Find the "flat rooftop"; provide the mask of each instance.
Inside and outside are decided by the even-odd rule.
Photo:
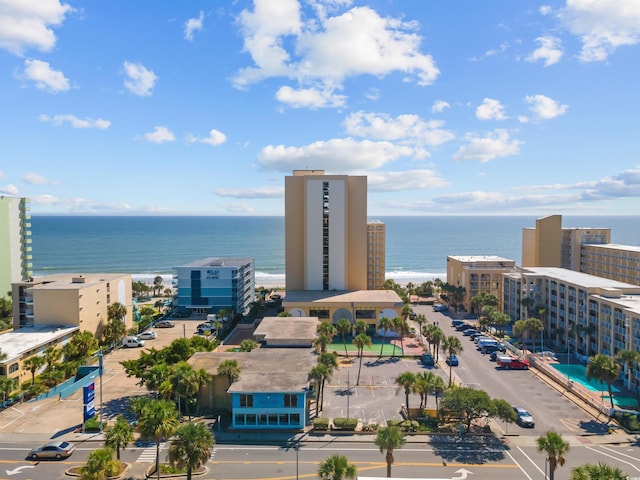
[[[182,268],[205,267],[238,267],[246,265],[247,263],[251,263],[254,259],[250,258],[234,258],[212,257],[208,257],[203,259],[197,260],[187,264],[174,268]]]
[[[31,286],[35,289],[82,289],[88,286],[97,285],[122,279],[124,277],[130,277],[129,273],[91,273],[87,274],[64,273],[32,278],[34,282],[17,282],[19,285],[28,287]]]
[[[622,252],[628,251],[629,252],[640,252],[640,246],[630,245],[616,244],[610,243],[608,244],[585,244],[592,248],[597,248],[607,250],[612,250]]]
[[[258,348],[248,352],[197,352],[188,361],[196,370],[203,369],[210,375],[218,375],[218,367],[226,360],[236,360],[240,371],[239,379],[230,386],[228,393],[286,392],[298,392],[306,390],[309,385],[308,373],[317,363],[317,353],[315,348]]]
[[[375,305],[376,304],[389,304],[394,306],[403,305],[402,300],[396,292],[392,290],[371,290],[349,291],[287,291],[282,304],[303,303],[317,303],[321,304],[352,303],[360,305],[365,304]]]
[[[80,328],[76,326],[54,325],[39,325],[41,326],[26,327],[0,334],[0,351],[8,356],[1,363],[7,364],[17,358],[19,358],[24,354],[41,346],[69,335]]]
[[[316,333],[319,322],[318,318],[314,317],[264,317],[253,333],[255,339],[259,341],[265,340],[268,344],[271,341],[298,340],[306,340],[311,341],[316,338]]]
[[[514,260],[509,259],[498,256],[492,255],[472,255],[464,256],[465,255],[456,256],[452,255],[447,257],[460,262],[465,263],[500,262],[504,262],[512,264],[516,264]]]
[[[612,289],[631,290],[640,291],[640,287],[632,284],[609,279],[567,269],[556,267],[527,267],[522,269],[524,274],[531,273],[556,279],[563,282],[578,285],[585,288],[593,288]]]

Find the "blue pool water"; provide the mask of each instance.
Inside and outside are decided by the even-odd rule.
[[[580,384],[590,390],[597,392],[607,391],[607,385],[595,379],[587,379],[586,374],[586,366],[579,364],[552,364],[551,366],[565,375],[575,382]],[[620,389],[612,385],[612,392],[615,394],[620,393]]]

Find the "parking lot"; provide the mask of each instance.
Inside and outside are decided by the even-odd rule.
[[[137,379],[127,377],[120,363],[125,360],[138,358],[142,349],[153,348],[160,349],[168,345],[177,338],[193,336],[196,326],[201,321],[189,320],[175,320],[175,328],[156,328],[157,340],[145,340],[144,348],[120,348],[104,356],[104,373],[101,380],[96,377],[95,384],[96,388],[95,392],[96,410],[98,410],[101,402],[104,406],[103,419],[108,420],[115,418],[119,413],[125,413],[129,398],[149,393],[147,389],[136,384]],[[66,399],[51,398],[37,402],[18,404],[0,412],[0,434],[44,435],[44,438],[54,437],[73,430],[82,424],[83,416],[82,391],[80,390]]]

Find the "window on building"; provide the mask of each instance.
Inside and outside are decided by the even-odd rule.
[[[290,417],[290,424],[295,425],[300,424],[300,415],[298,414],[291,414]]]
[[[246,417],[246,425],[255,425],[256,423],[257,416],[254,414],[247,414]]]
[[[279,414],[279,424],[282,425],[288,425],[289,423],[289,415],[287,414]]]
[[[13,363],[9,368],[9,373],[13,373],[17,371],[18,371],[19,368],[18,363]]]
[[[271,425],[278,425],[278,414],[269,414],[268,417],[268,424]]]
[[[251,394],[240,394],[240,406],[243,407],[253,407],[253,395]]]
[[[297,407],[298,405],[298,396],[295,394],[285,394],[284,397],[284,406],[287,407]]]
[[[245,415],[243,414],[236,414],[235,417],[235,424],[238,425],[245,425]]]
[[[267,425],[267,414],[259,414],[258,417],[258,425]]]

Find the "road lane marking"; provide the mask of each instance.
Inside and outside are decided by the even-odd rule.
[[[590,450],[598,453],[605,456],[616,460],[620,462],[628,465],[632,468],[639,472],[640,472],[640,469],[630,462],[623,460],[612,455],[606,453],[602,451],[598,451],[597,449],[593,447],[588,446],[584,448],[586,448]]]
[[[545,475],[545,473],[522,449],[518,446],[517,448],[531,463],[541,474]],[[530,478],[528,475],[527,476]]]

